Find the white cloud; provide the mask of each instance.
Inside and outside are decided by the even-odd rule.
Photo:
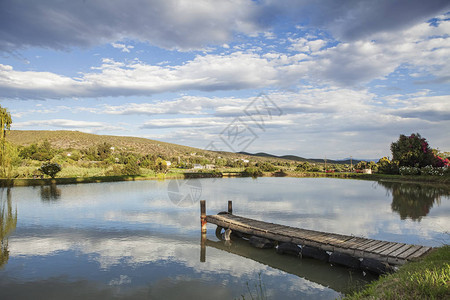
[[[123,52],[130,53],[130,49],[132,49],[135,47],[131,45],[127,45],[119,43],[111,43],[111,44],[114,48],[119,49]]]
[[[86,121],[82,121],[63,119],[51,119],[47,120],[35,120],[20,122],[16,122],[12,125],[13,129],[23,129],[39,127],[51,127],[67,129],[79,129],[83,131],[90,132],[100,130],[123,130],[123,127],[114,126],[107,123],[99,122]]]
[[[0,96],[7,98],[40,99],[76,97],[93,97],[143,95],[150,95],[158,93],[194,90],[207,91],[254,89],[266,87],[287,87],[297,84],[302,80],[317,83],[329,83],[347,87],[363,85],[375,79],[382,79],[391,74],[399,67],[406,66],[417,76],[419,72],[424,76],[431,74],[441,80],[450,80],[450,67],[447,58],[450,54],[450,21],[439,21],[436,27],[423,23],[402,32],[394,34],[383,33],[375,36],[373,41],[359,41],[343,43],[324,49],[325,39],[307,40],[303,38],[292,40],[291,49],[302,52],[289,55],[273,52],[258,54],[254,52],[246,53],[239,51],[224,55],[209,54],[197,55],[194,59],[178,65],[171,66],[152,65],[137,61],[126,63],[104,58],[101,67],[93,67],[92,71],[73,78],[48,72],[24,71],[17,71],[8,65],[0,65]]]
[[[205,91],[228,90],[235,90],[251,88],[259,88],[276,84],[279,80],[277,71],[273,63],[255,54],[236,52],[229,55],[210,55],[198,56],[194,59],[181,65],[173,66],[164,66],[150,65],[139,62],[134,62],[127,64],[108,59],[103,59],[103,64],[90,73],[84,73],[80,78],[72,78],[47,72],[23,71],[17,71],[7,65],[0,65],[0,97],[28,99],[79,97],[117,96],[126,95],[148,95],[165,92],[172,92],[184,90],[200,90]]]
[[[3,4],[0,14],[0,51],[13,51],[27,47],[40,47],[58,49],[66,49],[70,47],[86,47],[119,41],[124,38],[143,41],[168,49],[178,49],[183,50],[200,49],[210,44],[222,44],[230,40],[235,31],[247,34],[256,32],[266,25],[257,23],[257,4],[249,0],[217,1],[200,0],[196,1],[156,0],[147,1],[135,0],[124,2],[112,2],[108,0],[87,1],[63,3],[57,0],[51,0],[39,3],[32,1],[13,1]],[[125,51],[130,48],[121,48]]]

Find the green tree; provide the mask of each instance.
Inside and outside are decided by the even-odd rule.
[[[56,174],[61,171],[61,167],[60,165],[56,163],[47,162],[43,164],[42,164],[40,168],[38,170],[44,174],[50,176],[51,178],[55,178]]]
[[[433,152],[425,138],[422,138],[419,133],[409,135],[411,136],[400,135],[398,141],[392,143],[390,148],[393,156],[393,161],[398,163],[400,167],[404,166],[413,167],[423,167],[429,165],[434,165],[434,160],[435,160]]]
[[[122,174],[125,175],[139,175],[140,173],[140,168],[138,163],[138,159],[135,156],[131,155],[127,157],[127,162],[123,168]]]
[[[302,172],[306,172],[310,170],[311,166],[308,162],[302,162],[298,164],[295,170],[298,171]]]
[[[10,129],[12,123],[12,119],[10,114],[7,109],[0,106],[0,162],[1,166],[0,171],[0,177],[5,177],[9,174],[8,170],[9,170],[11,165],[10,163],[10,159],[7,154],[7,149],[6,134]]]
[[[166,161],[159,157],[158,157],[155,162],[154,170],[155,172],[159,172],[166,173],[168,169],[168,167]]]
[[[386,174],[398,174],[399,171],[398,162],[394,162],[390,161],[387,157],[384,157],[380,159],[377,164],[378,172]]]
[[[101,161],[109,157],[112,153],[112,145],[106,142],[102,143],[104,144],[99,144],[97,147],[97,155]]]
[[[272,164],[268,162],[264,162],[260,163],[257,163],[256,166],[257,167],[263,172],[272,172],[277,170],[277,168]]]

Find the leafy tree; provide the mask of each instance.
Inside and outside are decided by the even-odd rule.
[[[60,165],[56,163],[47,162],[43,164],[42,164],[40,168],[38,170],[44,174],[50,176],[51,178],[55,178],[56,174],[61,171],[61,167]]]
[[[10,127],[12,123],[12,119],[10,114],[7,109],[0,106],[0,140],[3,140],[6,136],[6,132],[10,130]]]
[[[100,160],[103,160],[109,157],[112,153],[112,148],[111,150],[112,145],[108,143],[104,142],[103,144],[99,144],[97,147],[97,155]]]
[[[161,172],[165,173],[168,169],[168,167],[166,161],[159,157],[158,157],[155,162],[154,171],[157,172]]]
[[[378,170],[378,172],[386,174],[398,174],[399,170],[398,162],[394,162],[390,161],[387,157],[384,157],[380,159],[377,164]]]
[[[253,167],[247,167],[243,172],[244,175],[246,176],[250,176],[255,178],[263,175],[263,173],[259,168]]]
[[[51,146],[50,141],[46,140],[39,145],[34,144],[21,148],[19,155],[20,157],[25,159],[29,158],[30,159],[42,161],[46,161],[50,160],[54,157],[55,153],[55,151]]]
[[[10,169],[10,163],[9,158],[7,154],[7,149],[6,134],[10,129],[12,122],[11,116],[7,109],[0,106],[0,162],[1,166],[0,171],[0,176],[3,177],[7,176],[8,172],[8,169]]]
[[[31,159],[32,155],[36,153],[38,150],[38,146],[35,144],[31,144],[31,145],[23,147],[20,149],[19,156],[24,159]]]
[[[303,162],[299,164],[298,164],[296,168],[296,172],[297,171],[305,172],[310,170],[311,166],[308,162]]]
[[[393,161],[398,163],[399,166],[423,167],[429,165],[433,165],[434,161],[434,155],[426,139],[421,137],[419,133],[409,135],[411,136],[400,135],[398,141],[392,143],[390,148],[393,156]]]
[[[263,172],[272,172],[278,169],[272,164],[268,162],[263,162],[261,163],[257,163],[256,166]]]
[[[140,173],[140,168],[138,163],[138,159],[134,156],[130,155],[127,159],[127,162],[123,168],[122,174],[125,175],[139,175]]]

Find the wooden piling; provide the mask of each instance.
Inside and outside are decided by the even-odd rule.
[[[206,218],[206,200],[200,200],[200,204],[201,220],[201,231],[202,233],[206,233],[207,231],[207,226],[206,228],[207,223]]]
[[[231,214],[232,214],[232,202],[230,199],[228,202],[228,213]]]

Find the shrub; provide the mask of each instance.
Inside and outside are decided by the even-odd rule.
[[[404,166],[399,168],[399,171],[401,175],[418,175],[420,173],[420,169],[416,167],[408,167]]]
[[[139,175],[140,173],[140,168],[138,164],[137,160],[134,156],[130,156],[128,159],[128,160],[123,169],[123,175]]]
[[[61,171],[61,167],[58,163],[54,163],[48,162],[43,164],[42,164],[40,168],[38,170],[44,174],[50,176],[51,178],[55,178],[56,174]]]
[[[272,172],[277,170],[277,168],[273,165],[272,164],[267,162],[262,162],[264,163],[257,163],[256,165],[261,171],[266,172]]]
[[[244,175],[249,176],[255,177],[262,176],[263,174],[263,172],[259,169],[255,167],[247,167],[243,172]]]
[[[378,168],[378,172],[385,174],[397,174],[399,173],[398,162],[391,161],[386,157],[384,157],[380,159],[377,164]]]
[[[446,171],[447,168],[439,167],[434,167],[430,165],[429,165],[420,169],[420,173],[423,175],[439,176],[443,176]]]

